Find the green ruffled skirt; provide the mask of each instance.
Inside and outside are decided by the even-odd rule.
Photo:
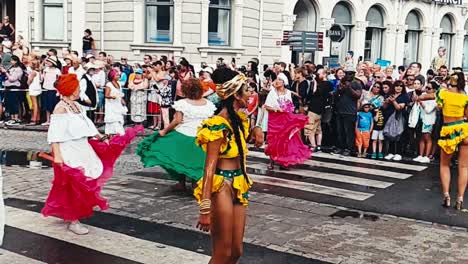
[[[150,167],[159,166],[168,172],[171,178],[178,180],[188,177],[196,181],[197,181],[203,177],[206,154],[200,147],[195,144],[195,137],[190,137],[174,130],[162,137],[159,135],[159,131],[157,131],[140,142],[137,149],[136,153],[140,158],[145,167]]]

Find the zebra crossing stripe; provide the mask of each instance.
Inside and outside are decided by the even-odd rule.
[[[367,159],[347,156],[346,157],[338,155],[329,154],[329,153],[318,152],[312,154],[312,158],[315,157],[323,158],[342,161],[348,161],[366,164],[382,166],[383,167],[395,168],[395,167],[412,171],[421,171],[426,170],[427,166],[407,164],[399,162],[395,162],[376,160]]]
[[[7,206],[7,225],[20,229],[53,238],[108,254],[116,256],[141,263],[155,263],[166,264],[181,263],[204,264],[209,261],[209,256],[175,247],[136,238],[126,235],[91,226],[88,227],[90,231],[88,235],[78,236],[72,233],[66,229],[66,224],[61,220],[52,217],[44,218],[38,213]],[[25,263],[33,263],[32,261]]]
[[[305,182],[296,181],[266,176],[255,174],[249,174],[249,175],[255,183],[281,187],[314,193],[328,195],[337,197],[350,199],[354,200],[363,201],[373,196],[373,194],[349,190],[326,186]]]
[[[324,162],[312,160],[306,160],[303,164],[314,167],[327,168],[331,168],[344,171],[362,173],[398,179],[406,179],[412,176],[412,174],[396,172],[385,170],[369,168],[365,168],[356,166],[353,166],[336,163]],[[266,159],[270,157],[261,152],[255,152],[251,151],[248,156],[260,158],[264,158]],[[364,160],[363,158],[358,160]],[[395,164],[392,165],[395,167]]]
[[[297,175],[303,177],[319,179],[327,180],[344,183],[353,184],[383,189],[389,187],[394,184],[392,183],[375,180],[368,179],[349,176],[331,173],[319,172],[312,171],[310,170],[294,169],[290,171],[280,171],[285,174]],[[254,169],[266,170],[267,165],[263,164],[250,164],[246,167]]]
[[[44,262],[40,261],[30,258],[8,251],[4,249],[0,249],[0,263],[21,264],[47,264]]]

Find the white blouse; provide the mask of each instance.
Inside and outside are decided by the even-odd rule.
[[[99,134],[95,126],[91,120],[86,116],[86,112],[82,106],[80,106],[81,113],[77,114],[68,112],[63,114],[52,114],[49,128],[48,133],[48,139],[49,144],[58,143],[85,138],[92,137]]]
[[[64,164],[68,165],[70,167],[83,169],[84,175],[93,179],[100,177],[103,171],[103,165],[94,150],[88,142],[88,137],[92,137],[99,134],[96,128],[90,119],[86,116],[86,112],[82,106],[75,103],[80,108],[81,112],[80,114],[67,112],[63,114],[55,114],[51,115],[51,120],[48,133],[48,140],[49,144],[54,143],[59,143],[59,147]]]
[[[213,116],[214,112],[216,111],[216,107],[211,101],[204,99],[207,103],[203,105],[193,105],[188,102],[188,99],[182,99],[174,102],[173,108],[177,111],[183,113],[183,121],[174,129],[178,132],[191,137],[196,137],[198,127],[200,126],[202,121]]]

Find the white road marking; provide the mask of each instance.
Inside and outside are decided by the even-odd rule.
[[[321,185],[304,182],[288,180],[254,174],[248,174],[256,184],[257,183],[287,188],[309,192],[321,194],[350,199],[354,200],[363,201],[373,196],[372,194],[361,192],[354,191]]]
[[[303,177],[321,179],[344,183],[353,184],[371,187],[384,189],[390,187],[393,183],[386,182],[368,179],[349,176],[338,174],[319,172],[309,170],[295,169],[285,171],[281,171],[281,173],[301,176]],[[266,170],[268,165],[264,164],[249,164],[248,167],[254,169]]]
[[[162,264],[184,263],[205,264],[209,261],[209,256],[171,246],[144,240],[99,228],[88,226],[90,231],[88,235],[80,236],[74,234],[66,229],[66,225],[63,221],[53,217],[44,218],[38,213],[7,206],[7,225],[38,234],[39,234],[85,247],[112,255],[138,262],[152,264],[156,262]]]

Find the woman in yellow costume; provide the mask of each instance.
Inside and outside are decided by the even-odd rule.
[[[459,152],[458,157],[458,193],[455,207],[458,211],[463,209],[463,201],[464,195],[468,181],[468,124],[465,119],[468,115],[468,95],[464,92],[465,84],[464,75],[461,73],[455,73],[451,75],[447,88],[441,88],[435,94],[427,94],[419,96],[418,100],[427,100],[436,99],[438,105],[442,110],[444,124],[441,131],[438,143],[441,149],[440,171],[440,175],[443,194],[443,207],[450,207],[450,195],[449,191],[450,183],[450,165],[451,159],[458,147]]]
[[[247,116],[240,110],[246,107],[248,98],[246,77],[228,69],[220,69],[221,74],[227,82],[217,86],[217,93],[222,101],[218,114],[202,122],[197,134],[196,143],[206,151],[206,158],[204,176],[198,183],[194,193],[200,205],[200,214],[197,227],[206,232],[211,232],[213,250],[210,264],[217,264],[236,263],[242,254],[242,247],[246,218],[246,210],[248,202],[248,192],[252,183],[246,172],[246,157],[247,149],[246,144],[249,128]],[[253,129],[253,136],[258,146],[263,145],[263,132],[257,127]]]

